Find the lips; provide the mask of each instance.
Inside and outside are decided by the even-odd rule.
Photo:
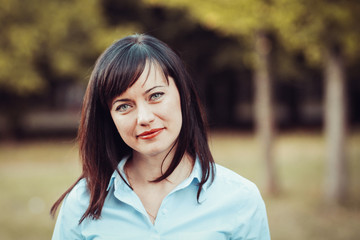
[[[145,139],[151,139],[155,137],[161,133],[164,128],[155,128],[157,129],[152,129],[148,131],[144,131],[144,132],[138,135],[137,134],[137,138],[143,139],[147,140]]]

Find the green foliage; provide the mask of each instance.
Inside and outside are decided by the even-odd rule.
[[[210,28],[221,30],[227,34],[239,34],[248,33],[260,27],[264,27],[270,23],[268,18],[269,18],[270,5],[265,1],[259,0],[247,1],[243,0],[237,1],[227,0],[223,1],[217,0],[202,1],[182,0],[171,0],[167,1],[163,0],[145,0],[151,4],[165,4],[168,6],[186,7],[191,12],[195,18],[197,18]]]
[[[312,62],[321,62],[324,49],[336,46],[340,47],[346,54],[350,61],[354,59],[360,54],[360,49],[357,43],[360,41],[359,21],[360,1],[347,0],[333,1],[325,0],[315,1],[303,0],[299,1],[277,0],[274,13],[274,25],[283,41],[281,42],[289,49],[302,49],[307,57]]]
[[[316,1],[306,0],[274,0],[270,1],[262,0],[240,0],[236,1],[228,0],[211,0],[207,1],[193,0],[144,0],[150,4],[173,6],[187,8],[192,14],[194,18],[198,19],[211,29],[215,29],[221,31],[225,34],[230,34],[246,39],[249,44],[250,51],[254,40],[254,35],[258,30],[276,33],[282,41],[281,42],[287,49],[297,51],[302,50],[311,62],[318,63],[321,61],[323,47],[336,44],[341,46],[352,60],[359,54],[360,50],[358,43],[360,40],[359,22],[360,2],[356,0],[340,0],[336,1],[328,0],[320,0]]]
[[[70,1],[54,0],[50,1],[42,0],[25,1],[17,0],[0,0],[0,88],[19,95],[25,95],[46,90],[51,81],[79,81],[83,79],[99,53],[113,41],[137,29],[136,26],[124,25],[113,27],[108,26],[102,15],[100,1],[96,0],[86,0]]]
[[[263,30],[276,33],[282,45],[291,50],[304,52],[308,59],[314,62],[320,62],[323,47],[335,43],[341,45],[351,59],[356,59],[360,52],[358,45],[360,35],[358,26],[360,7],[360,2],[352,0],[331,1],[327,0],[312,1],[306,0],[275,0],[271,1],[257,0],[248,1],[216,0],[203,1],[195,0],[157,0],[127,1],[116,4],[117,8],[111,12],[115,2],[108,0],[88,0],[68,1],[54,0],[50,1],[42,0],[25,1],[17,0],[0,0],[0,88],[8,92],[23,95],[39,92],[46,91],[54,81],[79,81],[84,80],[99,53],[114,40],[135,31],[141,31],[143,27],[153,28],[156,23],[158,16],[153,16],[147,7],[165,6],[186,9],[191,15],[192,20],[184,16],[173,16],[178,19],[176,27],[165,22],[159,22],[163,28],[167,28],[167,38],[178,35],[174,30],[182,29],[188,31],[192,22],[199,21],[205,26],[226,35],[237,36],[243,43],[247,43],[249,51],[243,51],[241,55],[244,62],[252,65],[252,53],[255,31]],[[109,22],[108,9],[117,23]],[[128,16],[125,11],[132,12],[135,17]],[[167,15],[175,13],[168,8]],[[103,12],[106,7],[108,12]]]
[[[245,63],[252,65],[252,54],[255,31],[263,30],[276,33],[285,49],[297,52],[302,51],[313,62],[320,62],[323,47],[336,43],[342,47],[353,62],[359,54],[360,31],[358,26],[360,7],[360,2],[355,0],[341,0],[337,1],[323,0],[316,1],[304,0],[274,0],[270,1],[260,0],[245,1],[217,0],[202,1],[196,0],[154,0],[132,1],[90,0],[67,1],[57,0],[48,1],[44,0],[23,1],[19,0],[0,0],[0,89],[19,95],[25,95],[48,90],[54,81],[79,81],[84,80],[99,53],[114,40],[125,35],[147,28],[151,30],[159,23],[164,28],[167,35],[162,37],[165,41],[173,36],[177,36],[179,31],[189,31],[195,27],[194,22],[199,21],[205,26],[221,33],[225,36],[237,36],[242,43],[247,43],[247,50],[234,55],[238,59],[240,54]],[[148,8],[158,6],[176,7],[188,11],[191,15],[192,20],[185,16],[171,16],[179,21],[169,23],[160,21],[161,17],[154,15]],[[168,20],[170,15],[176,12],[168,10],[162,13]]]
[[[39,36],[39,31],[31,26],[34,19],[32,19],[34,9],[31,4],[26,5],[27,1],[23,4],[19,1],[2,1],[0,4],[0,32],[1,36],[0,41],[0,84],[8,88],[13,88],[17,91],[27,91],[38,87],[42,87],[42,80],[38,73],[32,70],[28,63],[30,62],[33,56],[33,52],[38,49],[35,39]]]
[[[248,1],[244,0],[237,1],[227,0],[223,1],[219,0],[202,1],[196,0],[195,1],[191,0],[143,0],[152,5],[154,5],[184,8],[189,11],[193,18],[201,22],[210,29],[218,31],[227,36],[235,36],[247,45],[247,51],[243,51],[241,54],[244,62],[249,66],[253,65],[253,51],[254,34],[257,30],[264,29],[271,29],[271,23],[270,19],[271,15],[271,5],[268,4],[267,1],[257,0]]]

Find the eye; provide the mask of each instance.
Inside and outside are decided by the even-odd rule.
[[[164,94],[163,92],[157,92],[150,95],[150,100],[152,101],[156,101],[160,99]]]
[[[116,107],[116,111],[122,112],[126,112],[131,108],[130,104],[122,104]]]

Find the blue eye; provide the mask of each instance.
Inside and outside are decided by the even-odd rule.
[[[123,105],[119,105],[116,109],[116,111],[123,112],[125,112],[130,109],[131,106],[128,104],[121,104]]]
[[[163,92],[159,92],[155,93],[150,96],[150,100],[155,101],[161,98],[164,94]]]

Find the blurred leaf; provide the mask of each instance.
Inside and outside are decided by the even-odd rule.
[[[119,25],[115,28],[107,24],[102,13],[101,0],[86,0],[70,1],[54,0],[50,1],[42,0],[25,1],[17,0],[8,1],[0,0],[0,88],[19,95],[29,94],[44,91],[55,81],[79,81],[83,79],[99,54],[113,41],[139,28],[138,26],[125,24]]]
[[[194,0],[144,0],[151,5],[162,5],[186,8],[191,12],[193,17],[203,22],[207,27],[224,32],[226,34],[236,35],[247,40],[250,49],[253,41],[253,34],[259,30],[264,30],[277,33],[282,41],[282,44],[288,49],[296,52],[302,49],[309,61],[315,64],[321,62],[323,48],[328,45],[337,42],[343,46],[345,51],[351,59],[355,58],[359,54],[360,30],[359,26],[360,18],[360,1],[356,0],[340,0],[336,1],[322,0],[315,1],[307,0],[274,0],[270,1],[260,0],[239,0],[235,1],[229,0],[210,0],[206,1]]]

